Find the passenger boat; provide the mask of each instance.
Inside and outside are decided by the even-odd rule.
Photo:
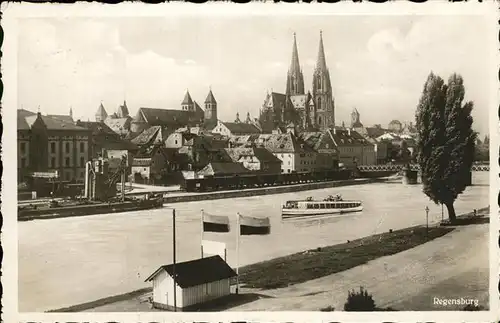
[[[309,197],[305,200],[297,200],[287,201],[282,208],[282,219],[306,217],[309,216],[317,216],[331,214],[339,214],[362,211],[363,209],[361,201],[353,200],[345,200],[339,195],[334,196],[330,196],[323,200],[315,200],[311,197]]]

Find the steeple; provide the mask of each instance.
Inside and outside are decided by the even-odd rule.
[[[320,39],[318,55],[316,69],[318,70],[327,71],[326,59],[325,57],[323,41],[322,35],[322,31],[320,31]]]
[[[289,72],[291,74],[296,74],[301,72],[299,60],[298,51],[297,47],[296,36],[295,31],[293,34],[294,39],[292,53],[292,58],[290,67]]]
[[[246,121],[244,122],[248,123],[252,123],[251,116],[250,118],[250,114],[251,113],[247,112]]]
[[[239,113],[237,111],[236,116],[235,123],[240,123],[241,122],[239,117]]]
[[[189,93],[189,90],[187,90],[184,98],[181,104],[182,110],[187,111],[194,111],[194,103]]]
[[[294,38],[292,50],[292,57],[290,66],[288,72],[287,76],[286,95],[300,95],[304,94],[304,81],[303,74],[300,67],[298,52],[296,39],[296,35],[297,34],[293,33]]]
[[[184,105],[193,104],[192,98],[191,97],[189,93],[189,89],[188,91],[187,89],[184,99],[181,104]]]
[[[217,103],[212,92],[211,87],[209,91],[209,92],[205,101],[205,104],[215,104]]]
[[[71,108],[70,106],[69,113],[69,115],[72,119],[73,115],[72,106]]]
[[[118,107],[117,116],[119,118],[125,118],[129,116],[129,113],[128,108],[126,104],[126,102],[124,99],[123,105],[122,105]]]
[[[216,125],[217,123],[217,103],[210,87],[209,92],[204,103],[205,104],[204,119],[205,125],[210,128],[211,127]]]
[[[334,103],[329,71],[327,67],[322,35],[322,31],[320,31],[320,37],[318,55],[316,66],[313,75],[313,98],[315,105],[315,125],[320,129],[327,129],[335,125]]]
[[[104,122],[108,116],[108,115],[101,101],[100,106],[99,106],[97,111],[95,115],[95,118],[96,122]]]

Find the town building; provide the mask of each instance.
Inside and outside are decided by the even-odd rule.
[[[320,38],[318,56],[316,66],[313,75],[312,91],[305,92],[303,73],[300,64],[295,33],[293,43],[291,64],[287,74],[286,88],[284,94],[274,92],[268,93],[261,108],[259,120],[263,133],[270,133],[276,128],[285,126],[291,122],[297,125],[300,131],[325,130],[335,125],[334,100],[329,71],[326,62],[322,34],[320,31]]]
[[[230,138],[229,144],[231,148],[236,147],[263,147],[269,151],[281,161],[281,173],[305,172],[309,172],[316,169],[317,152],[311,147],[297,137],[293,124],[290,124],[286,133],[278,134],[279,133],[241,136],[234,136]]]
[[[95,121],[104,123],[115,132],[121,136],[122,138],[126,137],[130,130],[131,122],[132,118],[131,117],[127,105],[125,100],[123,104],[118,107],[117,111],[109,115],[104,107],[102,101],[95,114]]]
[[[91,135],[91,130],[76,125],[67,119],[55,117],[43,116],[40,112],[36,113],[26,110],[20,109],[17,115],[18,139],[18,179],[20,182],[28,179],[33,172],[57,172],[59,179],[63,181],[84,181],[85,163],[90,159]]]
[[[102,122],[82,121],[78,120],[75,125],[91,130],[91,144],[89,148],[90,158],[104,157],[110,159],[116,159],[121,160],[122,156],[127,157],[127,165],[131,165],[133,157],[138,151],[138,146],[128,141],[121,138],[121,136],[111,129],[106,123]]]
[[[389,159],[393,162],[399,162],[406,163],[415,156],[416,152],[416,140],[410,135],[394,133],[387,133],[382,135],[377,138],[377,141],[382,142],[388,143],[389,149]]]
[[[196,101],[193,100],[188,90],[181,104],[181,109],[166,109],[148,108],[140,107],[131,124],[131,132],[138,133],[150,126],[163,126],[173,131],[179,128],[188,126],[193,127],[202,125],[205,117],[205,112]],[[206,106],[210,109],[210,113],[206,113],[212,117],[217,115],[217,108],[215,100],[214,102],[207,102]],[[210,123],[214,120],[210,119]],[[209,94],[210,97],[211,90]]]
[[[205,305],[230,295],[231,278],[235,277],[236,273],[219,255],[207,257],[179,263],[162,266],[147,278],[145,282],[152,282],[153,287],[152,304],[155,308],[170,310],[174,309],[174,291],[175,293],[175,305],[177,310],[187,310]],[[176,278],[174,284],[174,274]]]
[[[339,152],[334,142],[329,134],[325,131],[326,132],[304,132],[299,135],[299,139],[304,142],[316,152],[316,158],[311,165],[303,165],[305,166],[310,166],[305,168],[312,172],[314,171],[331,170],[338,169],[339,157]]]
[[[376,156],[374,144],[367,140],[357,132],[349,128],[345,129],[339,128],[333,128],[328,131],[338,150],[339,154],[339,162],[348,167],[351,167],[357,165],[372,165],[376,164]]]
[[[168,129],[163,126],[158,125],[156,126],[152,126],[145,129],[131,140],[132,143],[136,145],[141,149],[146,148],[157,145],[164,146],[164,142],[168,137],[170,133]]]
[[[260,128],[253,122],[248,114],[245,122],[241,122],[239,118],[239,113],[237,113],[236,118],[234,122],[225,122],[218,120],[215,127],[211,131],[212,133],[217,134],[228,137],[234,136],[245,135],[257,134],[261,133]]]
[[[205,110],[203,110],[197,102],[193,100],[188,90],[180,105],[180,109],[165,109],[140,107],[133,118],[129,114],[129,110],[125,102],[119,106],[117,112],[109,115],[101,102],[95,115],[96,122],[103,121],[114,131],[124,138],[132,139],[146,129],[152,126],[161,126],[172,131],[181,127],[192,127],[203,126],[206,118],[207,125],[215,125],[217,118],[217,103],[211,89],[205,101]]]
[[[131,179],[133,182],[153,185],[162,183],[162,178],[165,171],[166,173],[167,157],[163,147],[159,145],[152,145],[142,149],[134,157],[131,166]]]
[[[267,174],[277,174],[281,173],[281,160],[274,155],[268,150],[265,148],[252,146],[254,147],[248,147],[226,148],[225,150],[234,162],[240,163],[247,169],[256,172]]]

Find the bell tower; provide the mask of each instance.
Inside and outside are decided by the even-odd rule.
[[[335,123],[334,107],[334,103],[332,90],[329,71],[326,62],[323,43],[322,33],[320,30],[320,39],[317,63],[313,75],[313,98],[315,105],[316,115],[315,126],[321,130],[325,130],[329,128],[334,127]]]
[[[205,101],[205,111],[204,113],[205,123],[214,125],[217,124],[217,103],[211,89],[211,87]]]
[[[292,57],[290,66],[287,77],[286,94],[290,96],[297,95],[301,95],[305,94],[304,85],[304,80],[302,71],[300,67],[298,52],[296,39],[296,35],[294,32],[293,36],[294,38],[292,52]]]

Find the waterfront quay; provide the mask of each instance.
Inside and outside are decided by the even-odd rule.
[[[136,212],[24,222],[18,223],[19,237],[19,307],[20,312],[43,311],[70,306],[148,287],[145,278],[160,265],[172,262],[172,224],[171,211],[167,208]],[[435,226],[441,219],[441,207],[432,203],[421,191],[421,185],[404,185],[400,183],[376,183],[270,195],[203,201],[182,202],[174,204],[177,214],[177,261],[185,261],[199,257],[201,234],[200,210],[217,215],[227,215],[234,222],[236,212],[246,215],[267,216],[271,218],[271,235],[240,237],[240,265],[245,265],[318,247],[336,244],[374,234],[426,223],[425,206],[429,207],[429,223]],[[321,198],[341,192],[344,198],[362,200],[364,207],[363,212],[337,217],[282,222],[280,215],[281,204],[287,200],[304,198],[308,196]],[[472,183],[458,198],[455,204],[457,215],[489,205],[489,172],[474,172]],[[236,266],[235,237],[234,232],[226,233],[204,233],[204,239],[224,242],[227,246],[228,264]]]

